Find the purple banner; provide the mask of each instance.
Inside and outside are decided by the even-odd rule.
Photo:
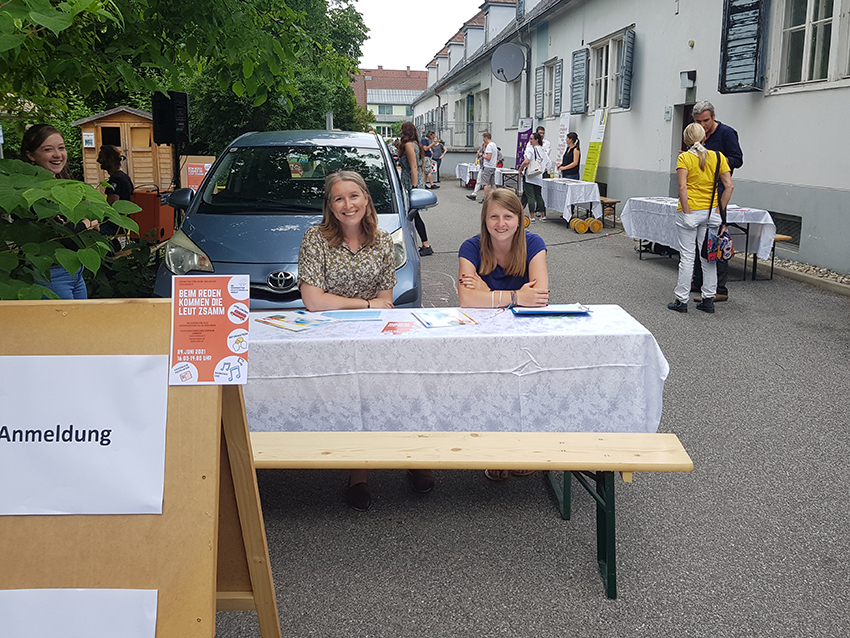
[[[518,123],[517,145],[516,158],[516,164],[515,168],[519,168],[520,164],[524,161],[524,152],[530,138],[532,132],[533,118],[521,118]]]

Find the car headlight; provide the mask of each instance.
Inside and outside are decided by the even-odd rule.
[[[165,266],[175,275],[183,275],[191,271],[201,271],[214,272],[214,268],[210,259],[183,231],[178,230],[165,245],[163,258]]]
[[[403,228],[399,228],[390,235],[393,243],[394,252],[395,268],[396,270],[402,267],[407,262],[406,248],[404,238]]]

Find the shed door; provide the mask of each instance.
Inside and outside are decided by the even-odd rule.
[[[148,123],[126,123],[127,133],[125,140],[126,145],[124,153],[127,157],[128,172],[136,188],[146,185],[159,186],[159,177],[156,150],[152,143],[152,126]]]

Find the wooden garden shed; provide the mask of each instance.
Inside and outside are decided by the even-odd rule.
[[[151,113],[138,109],[122,106],[76,121],[71,124],[82,128],[84,182],[96,186],[109,175],[101,169],[96,161],[101,145],[115,145],[126,158],[122,168],[131,178],[136,189],[169,191],[174,174],[173,170],[172,149],[170,145],[156,145],[153,141],[153,118]]]

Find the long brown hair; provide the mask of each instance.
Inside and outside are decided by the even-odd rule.
[[[402,122],[400,133],[400,137],[397,146],[400,158],[404,150],[405,144],[408,142],[414,142],[419,150],[420,159],[424,160],[424,149],[421,144],[415,125],[411,121]]]
[[[521,201],[512,189],[500,188],[495,190],[491,190],[484,200],[481,215],[480,245],[481,263],[479,271],[481,275],[486,275],[495,270],[497,263],[493,250],[492,240],[488,231],[486,221],[489,207],[497,205],[516,215],[518,219],[517,229],[512,239],[511,246],[503,269],[508,276],[524,276],[527,271],[527,247],[525,235],[523,208]]]
[[[363,177],[358,173],[352,170],[340,170],[327,175],[325,182],[323,213],[323,219],[319,226],[319,230],[323,237],[334,247],[340,247],[345,239],[341,225],[334,215],[330,205],[331,194],[333,186],[339,182],[346,181],[353,182],[360,188],[367,200],[366,212],[361,222],[361,231],[365,238],[364,244],[371,246],[375,244],[378,226],[377,212],[370,193]]]
[[[64,144],[64,137],[59,129],[47,124],[37,124],[30,127],[25,133],[21,142],[20,159],[30,164],[36,164],[29,156],[29,153],[35,153],[44,143],[47,138],[54,134],[59,134],[62,138]],[[72,179],[67,167],[67,160],[66,164],[56,177],[60,179]]]

